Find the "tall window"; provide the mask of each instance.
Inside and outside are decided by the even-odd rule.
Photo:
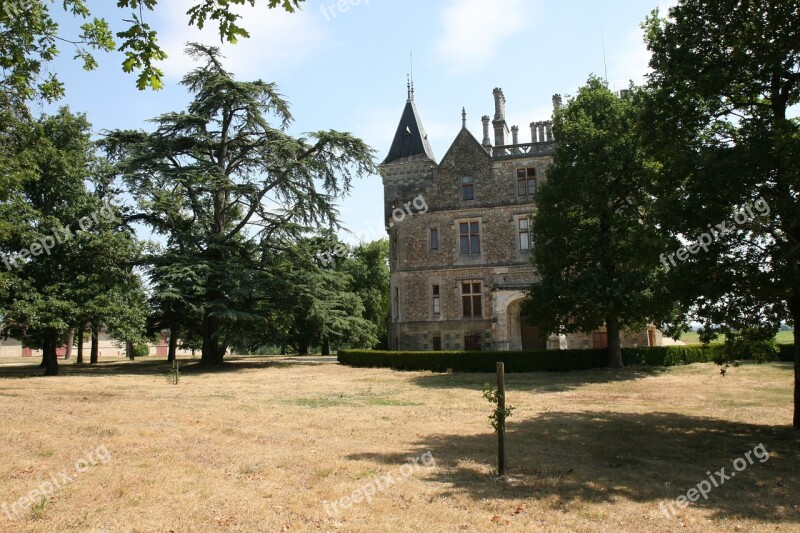
[[[530,250],[530,240],[529,223],[529,219],[525,218],[521,218],[518,220],[519,248],[520,250],[525,251]]]
[[[527,196],[535,194],[536,184],[536,169],[532,167],[517,168],[517,180],[518,196]]]
[[[440,285],[436,284],[432,286],[432,312],[434,316],[439,316],[441,313]]]
[[[466,283],[462,283],[462,302],[463,318],[482,318],[482,304],[481,283]]]
[[[430,251],[439,251],[439,243],[438,228],[430,228]]]
[[[479,222],[464,222],[459,224],[460,252],[463,255],[480,254],[480,245]]]
[[[472,177],[462,177],[462,200],[474,200],[474,182]]]

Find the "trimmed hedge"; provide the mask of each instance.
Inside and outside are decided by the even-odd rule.
[[[573,349],[526,352],[488,351],[473,352],[453,351],[405,351],[341,350],[338,354],[339,363],[354,367],[368,367],[391,368],[397,370],[445,372],[449,370],[460,372],[490,373],[495,371],[497,362],[505,362],[505,372],[568,371],[606,367],[607,353],[605,349]],[[627,366],[673,366],[722,360],[724,356],[723,345],[703,346],[676,346],[622,349],[623,362]],[[780,359],[793,361],[792,345],[780,345]]]

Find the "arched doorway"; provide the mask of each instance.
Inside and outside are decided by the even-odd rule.
[[[522,297],[510,303],[508,308],[509,326],[509,348],[513,351],[534,351],[547,349],[547,339],[542,335],[539,327],[534,325],[529,325],[522,314],[521,309]]]

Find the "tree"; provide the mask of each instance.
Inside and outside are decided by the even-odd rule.
[[[140,212],[128,219],[147,223],[186,253],[202,276],[197,282],[201,292],[203,346],[202,364],[219,365],[236,337],[262,319],[253,312],[258,300],[253,290],[268,273],[261,261],[262,251],[287,233],[298,237],[311,226],[337,226],[335,199],[348,192],[353,178],[375,173],[373,150],[352,135],[335,131],[319,131],[296,139],[285,132],[292,119],[288,104],[273,85],[261,81],[239,82],[223,68],[217,48],[191,44],[186,52],[203,64],[185,76],[182,83],[195,97],[185,112],[164,114],[155,120],[156,132],[111,131],[103,141],[107,154],[116,162],[119,174],[139,203]],[[278,126],[270,125],[268,118],[278,119]]]
[[[0,68],[3,72],[0,78],[0,91],[18,104],[38,96],[51,101],[63,97],[64,89],[56,74],[48,71],[47,67],[60,53],[59,44],[66,44],[83,63],[83,69],[92,70],[98,66],[92,51],[110,52],[116,49],[124,53],[122,68],[126,73],[138,72],[137,87],[158,89],[162,87],[163,72],[155,65],[166,57],[166,53],[159,47],[157,32],[148,24],[144,12],[157,10],[158,0],[119,0],[116,7],[129,12],[123,20],[131,26],[115,35],[122,43],[118,45],[106,19],[93,17],[85,0],[63,0],[63,11],[86,22],[80,28],[80,33],[74,37],[59,35],[59,25],[53,17],[49,3],[39,0],[0,0]],[[253,7],[258,0],[199,0],[187,11],[188,23],[203,29],[205,24],[212,21],[218,24],[220,39],[234,44],[240,37],[249,37],[247,30],[238,24],[241,16],[233,11],[233,6],[248,4]],[[304,0],[263,0],[269,9],[280,7],[290,13],[295,11]]]
[[[391,308],[389,258],[389,243],[387,238],[359,245],[353,248],[346,260],[337,264],[337,270],[349,275],[350,282],[347,288],[359,296],[364,306],[364,312],[363,317],[375,325],[380,347],[388,350],[388,321]]]
[[[31,176],[7,194],[7,200],[0,202],[1,219],[7,222],[0,243],[0,250],[6,271],[0,311],[3,318],[1,334],[14,336],[30,346],[43,348],[45,375],[57,375],[56,350],[65,340],[70,329],[80,322],[80,316],[100,294],[104,300],[103,312],[109,312],[113,291],[130,286],[132,275],[128,266],[137,246],[131,234],[118,229],[114,210],[87,189],[85,180],[90,174],[95,155],[90,138],[90,125],[82,115],[74,115],[65,108],[55,115],[43,117],[32,126],[24,141],[17,146],[21,158],[30,160]],[[119,328],[123,327],[121,313],[117,322]]]
[[[620,331],[658,321],[670,309],[669,300],[659,289],[659,254],[662,243],[651,217],[653,199],[647,190],[657,166],[643,153],[636,127],[638,104],[631,94],[619,98],[598,78],[592,77],[573,100],[554,114],[554,130],[558,143],[546,179],[537,192],[537,206],[533,222],[533,260],[539,275],[524,303],[524,315],[547,332],[589,332],[605,325],[608,333],[608,362],[610,367],[621,367]]]
[[[800,120],[788,117],[790,107],[800,102],[800,3],[796,0],[769,0],[758,2],[682,0],[662,19],[655,10],[645,23],[647,45],[652,52],[650,85],[654,96],[647,119],[651,124],[649,140],[664,163],[659,205],[665,230],[686,240],[697,241],[705,234],[713,237],[707,250],[678,265],[674,272],[685,280],[685,289],[694,302],[696,318],[706,325],[706,339],[720,332],[732,339],[747,337],[770,340],[784,320],[795,325],[795,351],[794,428],[800,431],[800,339],[797,326],[800,321]]]
[[[319,346],[323,355],[330,354],[332,347],[372,348],[378,341],[377,334],[378,327],[367,314],[362,294],[369,295],[372,289],[363,283],[370,276],[363,267],[368,266],[362,260],[357,265],[347,245],[340,243],[330,232],[324,232],[321,236],[302,238],[280,250],[267,259],[272,265],[270,269],[273,286],[264,291],[275,296],[268,300],[276,330],[285,332],[285,336],[277,337],[284,343],[295,346],[298,353],[304,355]],[[319,259],[328,250],[339,250],[333,265],[321,266]],[[358,284],[349,272],[358,272],[361,276],[360,294],[354,287]],[[379,246],[376,251],[379,257],[381,251]]]

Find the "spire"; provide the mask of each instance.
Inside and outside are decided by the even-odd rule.
[[[433,151],[426,134],[413,99],[414,94],[412,81],[409,77],[408,87],[409,97],[404,109],[388,154],[382,164],[388,164],[400,159],[420,156],[435,162]]]

